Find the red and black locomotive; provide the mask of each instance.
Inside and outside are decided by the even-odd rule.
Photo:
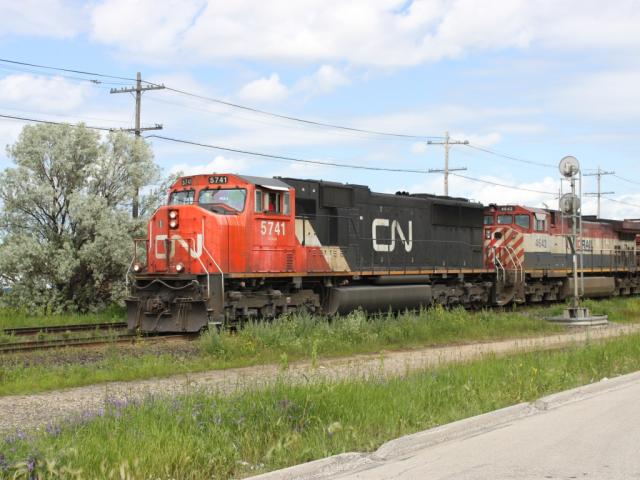
[[[421,194],[377,194],[365,186],[288,178],[266,178],[226,174],[183,176],[171,187],[168,204],[158,209],[149,221],[147,239],[136,241],[136,254],[129,273],[128,328],[146,331],[198,331],[212,323],[231,325],[255,318],[269,318],[298,309],[332,315],[360,308],[370,311],[412,308],[438,304],[473,307],[530,301],[564,299],[570,287],[570,262],[562,231],[567,222],[556,212],[513,206],[484,206],[464,199]],[[637,275],[635,237],[640,231],[632,222],[588,221],[582,246],[590,262],[585,284],[585,295],[633,294],[640,286]]]

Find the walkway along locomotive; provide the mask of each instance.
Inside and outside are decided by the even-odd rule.
[[[183,176],[171,187],[168,204],[158,209],[149,220],[147,239],[135,240],[135,255],[128,275],[130,295],[127,299],[129,328],[152,332],[196,332],[212,323],[232,325],[253,318],[270,318],[296,310],[333,314],[348,312],[360,307],[369,311],[412,308],[437,304],[471,307],[562,299],[570,292],[570,257],[562,233],[567,223],[557,212],[514,206],[484,206],[464,199],[421,194],[377,194],[365,186],[288,178],[266,178],[226,174]],[[633,294],[640,286],[637,270],[635,239],[640,226],[632,222],[588,221],[582,245],[586,260],[585,296]]]

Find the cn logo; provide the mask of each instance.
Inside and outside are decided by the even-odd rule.
[[[399,223],[397,220],[390,221],[387,219],[378,218],[373,220],[372,227],[373,249],[378,252],[390,252],[394,251],[396,243],[396,234],[404,246],[405,252],[410,252],[412,249],[413,238],[412,233],[412,221],[408,221],[408,240]],[[390,237],[390,243],[380,243],[379,240],[383,240],[388,241]],[[386,232],[381,228],[390,228],[390,233]],[[385,232],[380,235],[377,232]]]
[[[189,253],[192,258],[198,258],[201,256],[203,247],[203,234],[197,234],[196,241],[195,250],[191,247],[187,241],[178,235],[174,235],[169,239],[171,243],[170,252],[170,258],[173,258],[175,253],[176,244],[182,247]],[[155,236],[155,257],[158,259],[166,259],[167,255],[166,251],[162,252],[159,251],[158,246],[159,245],[165,246],[168,235],[164,234]]]

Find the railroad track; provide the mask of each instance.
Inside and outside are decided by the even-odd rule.
[[[0,354],[45,350],[57,348],[74,347],[90,347],[111,344],[128,343],[142,341],[159,341],[177,339],[185,339],[190,340],[197,337],[189,334],[186,335],[178,334],[155,336],[140,336],[133,333],[122,333],[115,336],[105,336],[85,338],[70,338],[58,339],[38,340],[0,344]]]
[[[6,335],[22,336],[35,335],[42,333],[54,333],[77,332],[83,332],[101,330],[99,331],[110,330],[121,330],[127,327],[127,322],[108,322],[106,323],[76,324],[66,325],[47,326],[27,327],[23,327],[3,329],[2,333]]]

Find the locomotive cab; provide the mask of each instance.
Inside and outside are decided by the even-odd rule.
[[[167,204],[155,211],[149,222],[147,239],[136,241],[136,255],[130,271],[131,295],[127,301],[129,310],[129,328],[147,331],[197,331],[211,321],[220,323],[224,320],[225,290],[225,276],[253,271],[292,271],[294,267],[294,190],[280,180],[225,174],[188,176],[178,179],[170,189]]]

